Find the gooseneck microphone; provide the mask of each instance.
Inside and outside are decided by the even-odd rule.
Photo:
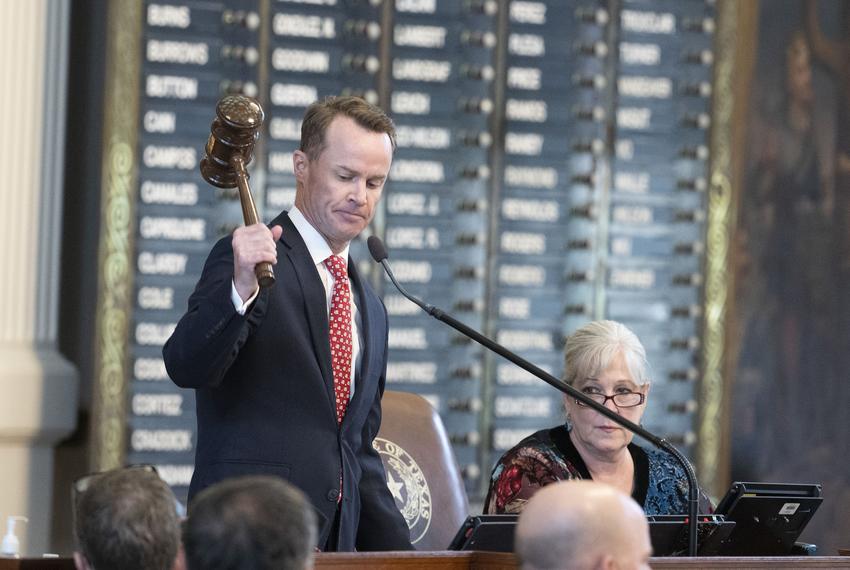
[[[580,401],[604,416],[670,454],[682,465],[689,483],[688,514],[688,556],[697,556],[697,526],[699,491],[696,475],[690,463],[673,445],[597,402],[575,388],[538,367],[477,331],[464,324],[435,306],[426,303],[407,292],[397,281],[388,262],[388,252],[379,237],[372,235],[367,240],[368,248],[373,259],[382,265],[390,280],[403,296],[424,310],[428,314],[446,324],[490,350],[503,357],[570,397]]]
[[[216,106],[216,117],[211,124],[211,132],[205,147],[205,154],[200,163],[200,171],[203,178],[212,185],[222,188],[238,187],[243,216],[245,225],[253,225],[259,222],[256,208],[248,182],[249,177],[246,168],[253,158],[253,151],[264,117],[263,111],[257,100],[241,95],[229,95],[222,98]],[[275,279],[271,263],[261,262],[254,268],[260,287],[268,287],[274,284]]]

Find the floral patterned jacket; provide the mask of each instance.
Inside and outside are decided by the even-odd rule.
[[[529,498],[541,487],[560,480],[591,479],[587,467],[570,439],[568,430],[564,425],[553,428],[541,430],[525,438],[502,456],[492,472],[488,494],[484,504],[484,511],[488,514],[520,513]],[[684,470],[669,454],[659,450],[647,450],[633,443],[627,447],[633,458],[635,469],[635,483],[632,497],[642,506],[647,515],[662,514],[683,514],[687,512],[688,483]],[[700,512],[713,512],[713,507],[707,497],[700,495]]]

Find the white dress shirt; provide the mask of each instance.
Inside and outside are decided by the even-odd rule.
[[[293,206],[289,211],[289,217],[304,242],[315,265],[326,292],[326,308],[329,316],[334,282],[334,278],[323,262],[333,253],[322,235],[312,226],[298,209]],[[362,339],[360,331],[362,327],[361,318],[354,297],[349,277],[348,285],[350,292],[352,317],[352,351],[351,384],[350,395],[354,395],[356,373],[360,366]],[[243,303],[237,291],[233,282],[231,295],[233,304],[236,310],[240,315],[244,315],[259,293],[258,288],[249,299]],[[338,255],[344,259],[347,265],[349,256],[349,243]],[[278,280],[287,276],[275,275]]]

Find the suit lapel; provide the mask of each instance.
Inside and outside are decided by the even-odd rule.
[[[376,341],[369,336],[375,330],[372,321],[375,317],[372,309],[373,305],[365,285],[361,279],[353,261],[349,258],[348,272],[352,282],[354,293],[358,299],[358,310],[360,314],[362,329],[361,333],[363,340],[361,347],[361,364],[354,393],[344,420],[343,427],[348,424],[347,420],[358,408],[363,400],[365,394],[372,392],[373,367],[372,362],[373,355],[376,348]]]
[[[279,224],[284,228],[281,240],[284,246],[285,253],[293,267],[304,299],[304,306],[311,340],[324,383],[328,400],[328,409],[336,423],[335,402],[331,355],[328,339],[329,329],[327,310],[327,301],[323,284],[305,243],[285,212],[269,225]]]

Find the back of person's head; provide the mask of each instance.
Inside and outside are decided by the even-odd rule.
[[[78,482],[75,503],[74,525],[78,549],[74,556],[78,568],[136,570],[170,570],[175,562],[180,542],[180,524],[174,495],[166,483],[152,470],[136,468],[125,468],[93,475]]]
[[[649,568],[648,561],[651,551],[648,527],[643,510],[632,498],[607,485],[590,481],[565,481],[545,486],[531,497],[520,515],[515,537],[515,550],[524,570],[590,570],[603,569],[636,570]]]
[[[270,476],[248,476],[223,481],[202,491],[193,502],[183,535],[188,570],[236,570],[240,569],[263,570],[303,569],[312,567],[314,545],[317,539],[316,516],[311,505],[301,491],[281,479]]]

